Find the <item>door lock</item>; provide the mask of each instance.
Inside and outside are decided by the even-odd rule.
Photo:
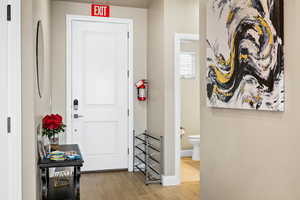
[[[75,99],[73,102],[73,107],[76,112],[78,109],[79,103],[78,99]]]

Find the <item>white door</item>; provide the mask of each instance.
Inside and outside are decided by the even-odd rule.
[[[0,91],[1,95],[0,102],[0,149],[1,153],[0,176],[0,189],[1,199],[10,199],[9,194],[9,188],[11,184],[9,177],[10,173],[10,168],[11,168],[10,164],[9,155],[10,154],[9,137],[7,130],[8,105],[8,46],[8,23],[6,19],[6,5],[7,5],[5,1],[0,1],[0,7],[1,11],[0,12]]]
[[[72,76],[72,132],[73,142],[79,144],[85,161],[83,169],[85,171],[120,169],[124,169],[128,168],[128,67],[128,34],[129,28],[127,24],[86,21],[72,21],[71,28],[71,54]]]

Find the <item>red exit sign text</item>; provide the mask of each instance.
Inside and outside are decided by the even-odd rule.
[[[106,17],[110,17],[110,6],[106,5],[102,5],[92,4],[91,11],[91,16]]]

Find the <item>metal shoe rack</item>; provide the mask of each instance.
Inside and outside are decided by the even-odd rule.
[[[146,130],[144,133],[137,135],[134,132],[134,149],[133,154],[134,158],[133,160],[134,172],[140,172],[144,174],[145,178],[145,183],[146,185],[150,184],[154,184],[156,183],[161,184],[162,180],[163,168],[163,138],[162,136],[158,138],[149,134],[148,134]]]

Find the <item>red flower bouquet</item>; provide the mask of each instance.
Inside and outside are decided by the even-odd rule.
[[[42,129],[43,127],[42,134],[43,136],[47,136],[50,139],[54,137],[57,134],[64,132],[65,130],[66,125],[63,124],[62,120],[63,120],[61,116],[57,114],[52,114],[44,117],[42,121]]]

